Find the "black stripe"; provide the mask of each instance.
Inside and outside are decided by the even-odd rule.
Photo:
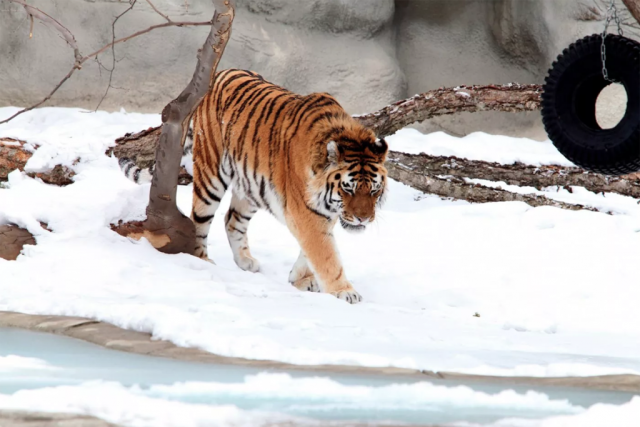
[[[214,215],[212,215],[201,217],[197,214],[194,212],[192,212],[193,217],[194,221],[200,224],[202,224],[206,223],[210,221],[214,218]]]
[[[240,234],[246,234],[246,231],[244,231],[240,230],[233,226],[228,226],[228,228]]]
[[[217,196],[217,195],[210,191],[206,185],[202,185],[202,186],[210,199],[216,202],[220,202],[221,198]]]
[[[261,84],[261,82],[251,78],[248,78],[247,80],[239,84],[239,85],[232,89],[232,92],[228,96],[223,108],[225,111],[228,110],[235,101],[238,101],[238,98],[245,95],[251,88],[248,88],[246,92],[242,90],[249,85],[253,84],[252,88],[257,86]]]
[[[248,217],[241,214],[237,211],[234,210],[233,216],[235,217],[236,221],[241,223],[246,221],[247,222],[251,221],[251,217]]]
[[[343,136],[343,137],[339,138],[342,139],[340,140],[346,143],[351,144],[358,146],[359,149],[361,149],[359,142],[351,138]],[[350,146],[349,148],[351,148]]]
[[[331,218],[318,211],[304,203],[308,210],[317,215],[324,218],[328,221],[332,220],[331,219]]]
[[[199,187],[198,186],[194,184],[194,192],[198,198],[199,199],[205,203],[207,205],[211,205],[211,202],[207,199],[205,198],[201,192]]]
[[[136,166],[134,162],[128,163],[124,170],[125,175],[128,177],[131,169]]]
[[[239,74],[234,75],[227,80],[224,81],[224,86],[219,87],[217,91],[215,92],[218,97],[216,104],[216,111],[218,122],[221,122],[220,114],[224,114],[225,111],[222,107],[223,93],[226,87],[231,83],[236,80],[241,78],[246,77],[246,74]]]
[[[283,110],[287,104],[287,100],[284,100],[276,112],[273,118],[268,119],[272,124],[272,128],[270,134],[268,143],[269,145],[269,172],[270,170],[269,181],[272,182],[273,180],[274,166],[275,146],[274,141],[274,137],[276,133],[279,128],[277,125],[278,121]]]
[[[308,130],[311,130],[318,122],[332,118],[336,117],[336,114],[333,112],[326,112],[324,113],[319,115],[315,118],[313,119],[311,123],[308,127]]]

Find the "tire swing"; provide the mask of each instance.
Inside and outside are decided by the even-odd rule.
[[[610,175],[621,175],[640,171],[640,43],[619,35],[607,35],[605,26],[605,33],[591,35],[577,41],[564,50],[553,64],[545,81],[542,97],[542,117],[546,132],[557,149],[569,160],[588,171]],[[596,101],[601,91],[612,83],[620,83],[627,92],[627,107],[623,119],[612,129],[603,129],[596,120]],[[612,18],[607,17],[607,25]]]

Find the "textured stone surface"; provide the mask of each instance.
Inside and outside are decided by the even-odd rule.
[[[299,93],[323,91],[334,94],[349,112],[356,114],[374,111],[393,101],[440,87],[466,84],[541,83],[553,59],[571,42],[588,34],[601,31],[602,22],[578,20],[583,14],[584,2],[547,0],[237,0],[238,9],[232,37],[219,68],[237,67],[256,70],[266,78]],[[116,47],[117,67],[111,92],[100,108],[158,112],[183,89],[193,73],[196,52],[206,37],[207,28],[163,28]],[[52,29],[36,23],[33,39],[28,38],[29,22],[23,9],[15,4],[4,4],[0,24],[0,105],[26,105],[39,99],[67,73],[72,63],[72,53]],[[29,3],[40,7],[57,18],[75,34],[83,53],[89,53],[109,41],[112,18],[127,7],[127,3],[110,0],[33,0]],[[487,112],[437,118],[420,126],[425,130],[444,130],[460,135],[479,130],[544,137],[538,113],[503,113]],[[95,108],[107,85],[108,73],[95,62],[89,62],[55,97],[51,104]],[[209,20],[213,14],[210,0],[189,0],[188,11],[183,0],[154,0],[156,5],[176,20]],[[115,36],[122,36],[163,21],[145,2],[139,1],[134,10],[119,21]],[[110,52],[99,57],[105,67],[111,67]]]

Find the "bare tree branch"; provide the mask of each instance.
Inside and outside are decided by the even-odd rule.
[[[31,19],[36,18],[46,24],[50,24],[54,27],[67,43],[73,49],[77,67],[80,67],[82,56],[78,47],[77,42],[74,36],[67,28],[54,18],[36,7],[29,5],[23,0],[9,0],[8,1],[22,5]]]
[[[53,90],[40,101],[30,106],[20,110],[8,118],[0,121],[0,125],[6,123],[12,120],[18,116],[34,109],[42,105],[49,100],[71,77],[77,69],[81,69],[83,64],[88,60],[93,58],[116,45],[127,41],[160,28],[191,26],[210,26],[212,21],[194,22],[180,22],[172,21],[152,26],[134,33],[128,36],[115,40],[94,52],[84,56],[80,53],[75,37],[69,30],[56,20],[41,10],[27,4],[22,0],[6,0],[23,6],[29,15],[35,17],[43,22],[53,25],[63,38],[71,47],[74,51],[75,63],[71,69],[53,89]]]
[[[167,22],[171,23],[172,21],[168,16],[164,14],[159,10],[156,7],[152,2],[151,0],[146,0],[146,1],[155,12],[164,18]]]
[[[115,46],[115,27],[118,20],[127,13],[132,10],[138,0],[130,0],[130,6],[120,14],[116,16],[116,17],[112,23],[112,41],[111,45],[112,61],[112,65],[110,69],[107,69],[109,73],[109,79],[107,87],[104,93],[96,107],[94,111],[97,111],[108,94],[109,91],[112,86],[113,74],[115,70],[116,65]],[[99,65],[102,66],[102,64]]]

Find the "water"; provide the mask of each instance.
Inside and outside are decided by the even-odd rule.
[[[67,385],[75,385],[97,380],[118,382],[128,387],[138,385],[148,396],[188,403],[218,404],[233,404],[243,409],[279,412],[318,419],[349,420],[372,422],[383,420],[419,424],[439,424],[463,421],[478,423],[490,423],[506,417],[540,418],[572,412],[567,409],[552,407],[546,404],[509,405],[499,401],[480,401],[467,393],[458,393],[450,389],[462,384],[447,380],[344,374],[331,375],[303,372],[285,372],[295,379],[271,378],[266,383],[261,380],[247,380],[247,376],[255,376],[262,372],[285,373],[281,371],[242,366],[195,363],[119,352],[71,338],[16,329],[0,328],[0,356],[11,355],[41,359],[58,369],[52,370],[39,370],[3,371],[0,365],[0,394],[11,394],[20,390]],[[547,387],[536,387],[535,391],[546,394],[551,400],[567,400],[569,404],[586,408],[596,403],[622,404],[634,397],[631,393]],[[510,389],[522,395],[532,388],[473,382],[467,386],[476,391],[493,395]],[[176,388],[175,383],[202,382],[199,387]],[[435,390],[415,385],[418,381],[448,388]],[[414,384],[414,388],[392,388],[393,384]],[[311,380],[313,376],[328,378],[336,383]]]

